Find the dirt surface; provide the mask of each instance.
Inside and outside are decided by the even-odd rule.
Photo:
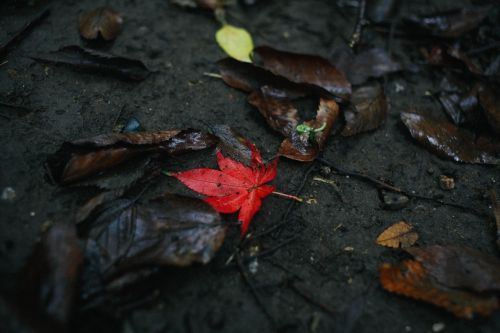
[[[315,162],[301,195],[312,203],[295,205],[284,229],[256,242],[262,251],[298,235],[295,239],[267,257],[259,258],[255,274],[249,273],[261,295],[267,316],[257,303],[235,264],[225,264],[238,240],[238,227],[231,227],[223,248],[209,265],[165,272],[159,279],[156,290],[157,300],[115,318],[93,315],[79,318],[75,330],[81,332],[387,332],[432,332],[433,323],[444,323],[446,332],[500,332],[500,316],[498,312],[488,319],[460,320],[438,308],[385,292],[378,283],[378,267],[383,262],[396,262],[405,257],[402,253],[377,246],[374,241],[380,232],[397,221],[406,220],[413,224],[421,235],[418,244],[463,244],[488,253],[498,254],[494,245],[494,227],[487,215],[489,211],[488,189],[495,188],[500,193],[498,168],[453,163],[435,157],[411,139],[399,120],[400,112],[413,108],[443,118],[440,104],[426,92],[437,92],[441,76],[424,66],[418,71],[407,71],[382,79],[390,100],[390,113],[385,125],[376,131],[349,138],[331,137],[322,156],[345,169],[361,171],[422,195],[434,196],[484,212],[484,216],[432,202],[413,199],[405,208],[396,211],[382,210],[377,191],[372,185],[333,174],[326,177],[337,182],[345,203],[330,185],[312,180],[319,175],[320,164]],[[203,72],[217,72],[215,62],[225,56],[213,40],[218,24],[208,12],[181,9],[164,0],[139,1],[129,0],[113,1],[112,7],[124,15],[123,32],[106,49],[112,53],[140,59],[156,72],[140,83],[124,82],[109,76],[77,72],[66,67],[40,64],[29,58],[70,44],[87,45],[78,35],[77,18],[82,12],[103,5],[102,1],[49,1],[32,5],[9,1],[0,4],[0,41],[4,41],[48,4],[52,13],[8,56],[8,62],[0,67],[0,94],[2,102],[21,105],[23,109],[0,106],[0,137],[2,149],[0,160],[0,190],[11,186],[17,195],[12,201],[0,201],[0,284],[2,293],[14,286],[16,273],[24,263],[43,226],[52,221],[71,221],[75,209],[96,192],[95,188],[60,188],[49,183],[43,165],[48,155],[56,151],[62,142],[110,132],[133,115],[149,130],[180,128],[206,128],[206,124],[229,124],[257,143],[266,158],[272,158],[282,139],[269,129],[261,115],[246,102],[246,95],[228,87],[219,79],[204,76]],[[254,7],[230,9],[229,21],[247,28],[254,37],[256,45],[265,44],[291,51],[316,54],[329,58],[335,48],[348,39],[354,26],[356,9],[345,5],[341,11],[328,0],[263,1]],[[281,192],[294,193],[311,165],[281,159],[275,184]],[[271,195],[252,223],[253,231],[263,231],[279,222],[290,202]],[[183,170],[202,165],[214,166],[214,152],[210,150],[171,160],[166,169]],[[405,39],[395,39],[391,46],[395,56],[406,65],[418,59],[417,45]],[[161,177],[146,195],[169,191],[194,195],[173,179]],[[418,13],[435,11],[438,6],[427,1],[411,1],[403,10]],[[387,47],[387,37],[367,31],[363,38],[365,45]],[[456,179],[456,188],[450,192],[441,190],[437,181],[443,173]],[[456,7],[458,1],[439,1],[440,9]],[[300,281],[295,289],[288,281],[294,277]],[[235,221],[234,216],[224,216],[229,225]]]

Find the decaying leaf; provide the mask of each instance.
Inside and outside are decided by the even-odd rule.
[[[115,39],[121,30],[123,20],[121,16],[110,8],[108,7],[101,7],[85,13],[80,17],[79,25],[79,29],[81,36],[87,39],[96,39],[100,34],[102,38],[109,41]]]
[[[380,84],[373,84],[359,87],[354,90],[351,101],[355,108],[347,108],[344,113],[346,124],[341,134],[344,136],[351,136],[362,132],[374,130],[380,126],[386,120],[388,106],[387,99]]]
[[[484,295],[462,290],[453,289],[441,284],[430,275],[419,261],[407,260],[398,265],[385,264],[380,267],[380,281],[383,288],[388,291],[427,302],[446,309],[458,317],[472,319],[476,314],[486,316],[491,314],[498,308],[499,304],[497,297]]]
[[[132,203],[120,210],[115,210],[112,204],[108,207],[114,212],[103,211],[105,219],[97,218],[98,223],[94,222],[90,231],[86,249],[87,254],[94,253],[99,253],[99,270],[103,276],[111,276],[151,265],[161,265],[186,266],[196,263],[206,264],[212,259],[224,240],[227,229],[221,225],[219,214],[209,205],[198,199],[174,195],[165,195],[158,198],[150,200],[144,203]]]
[[[500,97],[498,94],[498,87],[493,88],[492,86],[488,86],[485,84],[480,84],[478,88],[479,92],[479,101],[483,109],[487,119],[489,126],[495,131],[497,135],[500,135]]]
[[[254,91],[248,98],[249,103],[256,107],[265,118],[270,127],[279,132],[287,138],[280,145],[279,155],[299,161],[311,161],[315,159],[325,144],[327,139],[331,133],[334,124],[340,113],[339,107],[335,101],[330,99],[320,99],[320,101],[315,119],[304,122],[302,124],[311,130],[307,132],[299,132],[297,128],[301,123],[297,110],[289,100],[276,98],[269,96],[261,91]]]
[[[364,50],[355,55],[351,49],[346,47],[337,49],[332,56],[332,60],[338,69],[344,73],[349,81],[353,85],[359,85],[364,83],[370,78],[378,78],[388,74],[400,71],[402,67],[399,62],[393,59],[386,50],[380,48],[376,48]]]
[[[21,315],[26,317],[29,324],[33,326],[40,332],[66,332],[78,299],[79,291],[79,279],[83,263],[83,255],[75,228],[72,224],[56,223],[49,228],[43,235],[41,240],[35,247],[25,267],[21,273],[17,290],[16,304]]]
[[[418,233],[414,230],[413,226],[406,222],[402,221],[392,225],[386,229],[378,236],[377,240],[377,244],[388,247],[393,248],[406,248],[412,246],[418,239]]]
[[[275,74],[286,78],[294,83],[315,85],[324,89],[334,95],[349,100],[351,93],[351,84],[346,78],[343,73],[327,60],[319,56],[313,55],[295,53],[277,50],[266,46],[261,46],[254,49],[254,56],[261,60],[264,68]]]
[[[406,22],[412,26],[420,28],[422,32],[440,37],[453,38],[457,38],[464,34],[477,28],[483,19],[486,18],[491,9],[491,6],[479,6],[475,7],[467,7],[460,9],[427,16],[419,16],[413,15],[406,18]]]
[[[265,69],[245,62],[238,61],[232,58],[226,58],[217,62],[221,76],[224,82],[231,87],[247,92],[251,92],[266,87],[267,91],[267,95],[271,95],[278,98],[288,98],[292,99],[309,95],[330,98],[334,97],[329,92],[322,88],[311,84],[300,84],[292,82],[282,76],[276,75]]]
[[[115,133],[107,135],[102,135],[87,139],[64,143],[60,149],[47,160],[51,176],[57,182],[64,184],[73,183],[89,176],[97,174],[117,166],[135,157],[142,155],[156,153],[176,154],[188,151],[204,149],[214,144],[216,140],[212,135],[196,130],[174,130],[170,131],[127,133]]]
[[[254,47],[252,38],[248,31],[242,28],[239,28],[228,24],[226,24],[217,31],[215,36],[218,44],[229,56],[240,61],[247,62],[251,62],[250,55]]]
[[[262,199],[268,196],[275,190],[274,186],[266,184],[275,178],[277,174],[277,158],[268,165],[264,164],[260,153],[254,145],[247,141],[246,144],[252,150],[251,165],[247,166],[229,158],[224,156],[219,150],[217,153],[217,160],[220,170],[204,168],[195,169],[171,174],[192,190],[207,196],[204,200],[218,211],[226,214],[235,212],[239,210],[238,220],[241,222],[241,233],[242,237],[246,234],[251,221],[254,216],[260,209],[262,203]]]
[[[248,166],[251,164],[252,152],[250,148],[248,147],[246,138],[234,129],[227,125],[217,125],[210,128],[213,135],[217,137],[218,141],[217,147],[223,154],[228,156],[237,161]]]
[[[461,129],[446,121],[430,119],[416,113],[401,113],[401,119],[410,132],[411,136],[437,155],[458,162],[482,164],[498,164],[498,159],[494,156],[496,143],[488,140],[484,141],[475,138],[468,131]]]
[[[31,57],[38,61],[60,65],[66,65],[78,70],[107,74],[116,76],[123,79],[138,81],[143,80],[152,72],[139,60],[118,56],[83,48],[75,45],[71,45],[62,48],[56,51],[46,55]]]
[[[495,257],[464,246],[446,246],[434,245],[423,247],[414,247],[406,249],[407,252],[414,256],[416,260],[420,262],[429,274],[433,276],[438,282],[451,288],[460,288],[479,292],[492,291],[500,291],[500,261]]]

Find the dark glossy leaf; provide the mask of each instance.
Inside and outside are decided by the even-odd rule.
[[[79,24],[79,29],[81,36],[87,39],[96,39],[100,34],[104,40],[114,40],[121,30],[123,20],[121,16],[108,7],[101,7],[85,13],[80,17]]]
[[[90,231],[86,249],[88,253],[94,252],[99,253],[98,268],[105,280],[141,268],[151,266],[186,266],[196,263],[208,263],[214,256],[225,238],[226,230],[221,224],[219,214],[209,205],[202,200],[174,195],[167,195],[142,203],[132,203],[127,206],[117,202],[121,209],[117,209],[112,205],[95,220]]]
[[[396,72],[402,69],[401,65],[396,61],[383,49],[379,48],[375,48],[362,51],[356,55],[354,55],[352,50],[346,47],[337,49],[332,56],[332,61],[335,63],[336,67],[344,73],[351,84],[356,85],[362,84],[370,78],[378,78],[388,74]]]
[[[500,291],[500,261],[495,257],[464,246],[446,246],[435,245],[431,246],[407,248],[406,251],[413,255],[438,282],[448,287],[472,290],[479,292],[492,291]]]
[[[343,73],[327,60],[321,57],[315,55],[301,54],[277,50],[267,46],[261,46],[254,49],[253,53],[255,57],[262,60],[264,68],[277,75],[282,76],[293,82],[300,84],[309,84],[318,86],[326,90],[335,96],[339,96],[344,99],[348,100],[351,94],[351,84],[348,82]]]
[[[407,260],[398,265],[384,264],[380,269],[380,281],[383,288],[388,291],[427,302],[446,309],[458,317],[471,319],[477,314],[484,316],[490,315],[500,306],[497,297],[475,293],[465,290],[454,289],[440,283],[429,273],[419,261]]]
[[[413,26],[420,28],[423,32],[434,36],[452,38],[456,38],[478,27],[482,20],[487,16],[490,11],[491,7],[487,6],[481,7],[467,7],[443,13],[437,13],[433,15],[423,16],[412,15],[405,20]]]
[[[461,50],[458,46],[454,45],[450,45],[448,46],[435,46],[429,51],[422,49],[422,52],[428,63],[435,66],[441,66],[468,70],[470,73],[474,74],[481,75],[483,72],[479,66],[467,56],[467,54]]]
[[[218,147],[223,154],[230,157],[235,160],[248,166],[250,166],[252,153],[247,143],[247,139],[242,135],[232,128],[226,125],[217,125],[210,128],[212,132],[218,139]]]
[[[387,99],[380,84],[373,84],[371,85],[362,86],[354,90],[351,101],[355,107],[346,109],[344,113],[346,124],[342,132],[342,136],[351,136],[362,132],[374,130],[383,124],[387,116],[387,112],[388,106]]]
[[[83,254],[76,233],[75,227],[70,224],[56,223],[45,232],[41,240],[35,247],[19,279],[17,302],[21,314],[25,316],[28,322],[40,331],[65,331],[74,311],[79,292],[79,278],[83,263]]]
[[[459,128],[448,122],[425,117],[421,115],[413,113],[402,113],[401,118],[403,122],[409,130],[412,137],[438,156],[458,162],[485,164],[497,164],[498,160],[494,155],[495,148],[498,144],[497,140],[493,139],[494,141],[475,139],[473,135],[467,131]]]
[[[298,84],[290,81],[282,76],[274,74],[262,68],[246,62],[241,62],[231,58],[226,58],[217,62],[222,78],[228,86],[247,92],[251,92],[266,87],[268,94],[278,98],[288,98],[292,99],[309,95],[327,97],[333,97],[329,92],[322,88],[311,84]]]
[[[138,81],[144,80],[152,72],[139,60],[118,56],[82,48],[79,46],[73,45],[64,47],[59,50],[43,56],[36,56],[31,58],[38,61],[60,65],[66,65],[79,70],[99,73],[113,75],[123,79]]]
[[[87,139],[79,140],[69,143],[64,143],[58,152],[48,159],[48,165],[51,175],[54,180],[63,184],[72,183],[115,167],[137,156],[154,153],[176,154],[194,150],[204,149],[215,144],[216,140],[213,136],[197,130],[170,131],[127,133],[115,133],[107,135],[102,135]]]
[[[500,97],[498,94],[499,90],[498,87],[488,86],[485,84],[481,84],[479,88],[479,101],[483,109],[487,119],[489,126],[495,131],[497,135],[500,135]]]

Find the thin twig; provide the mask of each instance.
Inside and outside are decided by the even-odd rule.
[[[0,46],[0,59],[5,58],[12,49],[21,41],[28,36],[28,35],[33,29],[37,25],[45,18],[50,14],[50,9],[43,10],[44,11],[29,22],[19,31],[12,36],[10,40],[7,41],[4,45]]]
[[[377,188],[399,193],[411,198],[428,201],[456,208],[468,212],[472,212],[476,215],[482,217],[488,216],[487,213],[476,210],[475,208],[441,200],[426,196],[414,193],[414,192],[402,189],[386,183],[360,172],[354,171],[349,171],[343,170],[334,165],[333,163],[322,158],[317,159],[319,162],[328,166],[334,170],[339,174],[348,176],[359,179],[365,182],[376,186]]]
[[[273,191],[272,194],[285,198],[296,201],[301,203],[305,201],[302,198],[292,195],[276,191]]]
[[[359,45],[361,43],[362,37],[362,31],[365,19],[366,0],[360,0],[359,3],[358,17],[357,20],[353,33],[351,37],[349,45],[352,49],[356,49]]]
[[[342,203],[346,203],[347,202],[343,196],[337,184],[332,180],[325,179],[320,177],[315,177],[314,176],[313,181],[316,181],[328,184],[332,186]]]
[[[204,72],[203,75],[214,78],[221,79],[222,79],[222,76],[221,75],[216,73]]]
[[[240,252],[236,252],[236,262],[241,275],[244,281],[249,288],[257,304],[260,308],[266,317],[269,321],[274,331],[275,323],[274,319],[271,315],[266,308],[256,288],[251,279],[248,275],[243,264],[242,259],[239,253]]]
[[[335,311],[328,306],[314,299],[309,293],[305,291],[300,288],[292,281],[289,285],[290,289],[295,292],[304,299],[311,304],[318,307],[325,312],[329,314],[334,316],[336,315]]]

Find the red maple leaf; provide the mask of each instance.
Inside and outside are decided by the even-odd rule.
[[[241,235],[244,236],[254,215],[258,212],[261,206],[261,200],[272,193],[275,189],[275,186],[264,184],[269,182],[275,178],[277,174],[277,159],[267,165],[264,164],[260,153],[253,144],[247,143],[252,152],[251,165],[249,167],[239,162],[225,156],[219,151],[216,152],[219,170],[204,168],[195,169],[176,173],[170,173],[170,175],[175,177],[191,189],[197,192],[207,196],[204,200],[221,213],[233,213],[239,210],[238,220],[241,222]]]

